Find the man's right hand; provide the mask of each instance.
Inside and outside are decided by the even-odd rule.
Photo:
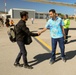
[[[39,30],[38,35],[41,35],[41,31],[40,32]]]
[[[66,39],[66,35],[64,35],[64,41]]]

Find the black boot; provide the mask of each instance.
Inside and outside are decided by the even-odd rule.
[[[33,67],[29,65],[24,65],[24,68],[33,69]]]
[[[15,67],[20,66],[18,67],[23,67],[23,64],[18,63],[14,63],[14,64]]]

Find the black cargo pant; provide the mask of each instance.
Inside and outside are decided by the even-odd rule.
[[[64,41],[65,45],[68,41],[68,36],[69,28],[65,29],[64,29],[66,37]]]
[[[20,49],[20,51],[17,57],[15,62],[18,63],[19,63],[19,62],[21,58],[22,55],[23,57],[23,59],[24,65],[28,65],[27,60],[27,53],[24,43],[21,41],[17,41],[17,43]]]

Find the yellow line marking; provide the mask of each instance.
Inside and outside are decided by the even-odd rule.
[[[45,46],[50,50],[52,50],[51,46],[46,43],[41,39],[38,37],[34,37]]]
[[[38,37],[34,37],[40,42],[51,51],[52,49],[50,45],[49,45],[41,39]],[[56,55],[58,53],[56,50]]]

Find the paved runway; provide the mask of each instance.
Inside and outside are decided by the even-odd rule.
[[[57,59],[59,59],[59,60],[52,65],[49,63],[51,56],[51,54],[50,53],[52,48],[51,47],[51,40],[49,30],[48,30],[40,35],[40,36],[33,38],[32,36],[33,41],[30,45],[26,46],[26,48],[28,53],[27,57],[28,55],[28,60],[29,64],[33,66],[35,68],[31,70],[21,67],[23,68],[18,67],[14,67],[13,63],[14,63],[16,57],[19,51],[19,49],[16,43],[11,43],[9,40],[7,33],[8,28],[6,27],[0,27],[0,38],[1,36],[0,41],[0,75],[76,75],[76,22],[73,20],[71,20],[70,30],[69,33],[69,37],[68,44],[65,45],[65,50],[67,58],[67,62],[65,63],[61,60],[58,58],[60,58],[60,51],[59,46],[57,46],[57,50],[56,48],[58,54],[56,55]],[[29,20],[27,21],[27,25],[30,29],[31,31],[35,32],[39,31],[45,26],[46,22],[46,20],[42,20],[38,19],[34,21],[34,24],[31,23],[31,20]],[[19,21],[14,19],[15,24]],[[21,63],[23,63],[22,58],[20,62]]]

